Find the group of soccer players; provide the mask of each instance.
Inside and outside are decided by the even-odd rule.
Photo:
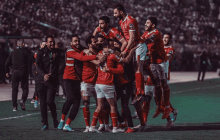
[[[75,119],[79,109],[81,97],[83,101],[83,115],[86,126],[85,132],[94,132],[101,133],[101,131],[107,131],[115,133],[120,132],[130,133],[135,132],[135,128],[140,132],[145,130],[147,123],[147,119],[150,108],[150,102],[153,96],[158,107],[157,108],[153,118],[157,117],[161,113],[163,113],[162,119],[167,119],[167,129],[173,126],[177,112],[170,103],[170,90],[168,85],[170,76],[169,64],[174,55],[174,48],[170,45],[172,37],[171,33],[167,33],[162,36],[160,32],[156,29],[157,25],[157,18],[153,17],[148,18],[145,25],[145,33],[141,36],[138,29],[138,24],[136,19],[126,13],[123,6],[117,3],[114,7],[114,16],[119,19],[119,24],[121,28],[122,32],[110,25],[110,20],[108,16],[103,16],[99,18],[99,26],[94,30],[93,35],[91,35],[86,38],[86,43],[89,48],[83,50],[80,46],[80,40],[77,35],[73,35],[71,39],[71,48],[68,49],[66,53],[66,65],[63,76],[64,82],[64,88],[66,92],[67,99],[63,106],[61,119],[58,126],[58,129],[66,131],[73,131],[69,124]],[[135,108],[140,121],[140,125],[134,127],[131,114],[129,107],[129,100],[132,95],[132,104]],[[97,106],[93,115],[92,122],[90,122],[90,95],[95,98]],[[117,106],[117,101],[121,99],[122,112],[120,116]],[[96,125],[99,119],[100,126],[97,130]],[[65,120],[69,110],[70,112],[66,122]],[[110,116],[112,124],[109,124],[109,116]],[[133,89],[134,83],[136,87],[134,91]],[[170,114],[174,114],[174,117],[170,117]]]

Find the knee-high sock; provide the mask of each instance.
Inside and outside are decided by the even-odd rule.
[[[84,118],[86,125],[86,126],[90,126],[90,112],[89,107],[83,107],[83,112]]]
[[[91,126],[96,126],[98,119],[99,113],[98,112],[94,112]]]
[[[113,127],[117,127],[118,126],[117,121],[117,113],[111,113],[111,115],[112,123]]]
[[[144,93],[139,93],[140,90],[141,92],[144,88],[144,82],[142,73],[136,73],[135,76],[136,85],[137,93],[135,94],[142,94]]]

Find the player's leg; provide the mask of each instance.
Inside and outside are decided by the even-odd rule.
[[[152,81],[155,87],[155,101],[157,105],[157,108],[155,113],[153,117],[154,118],[158,116],[159,114],[164,112],[164,109],[162,105],[162,90],[160,76],[161,78],[159,70],[160,69],[160,65],[158,64],[153,64],[153,62],[150,66],[152,74],[153,74],[154,80],[152,78]]]
[[[160,81],[161,79],[161,84],[163,89],[163,93],[164,101],[165,110],[163,114],[162,119],[163,119],[167,118],[172,110],[171,111],[170,104],[170,89],[168,84],[167,83],[167,79],[165,75],[165,63],[162,63],[158,65],[159,67],[158,66]]]
[[[54,84],[54,85],[51,84],[47,86],[47,105],[48,105],[51,112],[51,113],[53,120],[54,128],[58,128],[57,127],[59,123],[57,119],[57,114],[55,100],[56,90],[56,86],[58,86]]]
[[[58,129],[62,130],[64,125],[64,122],[66,118],[66,114],[67,115],[69,111],[71,106],[72,106],[73,102],[73,97],[74,99],[73,92],[74,91],[73,84],[73,80],[65,79],[64,80],[64,90],[65,90],[67,95],[67,99],[63,105],[62,109],[62,113],[60,122],[58,126]]]
[[[114,86],[106,85],[105,84],[102,89],[106,99],[107,99],[107,100],[109,104],[111,109],[111,113],[110,114],[112,122],[113,128],[112,132],[115,133],[119,132],[123,132],[125,131],[121,129],[117,129],[118,124],[117,121],[117,113],[115,95],[115,88]]]
[[[17,99],[18,93],[19,79],[18,74],[16,72],[18,71],[14,70],[16,71],[13,71],[12,76],[12,99],[13,107],[13,111],[17,111]]]
[[[132,87],[132,82],[128,82],[130,83],[123,84],[122,87],[121,103],[121,104],[123,111],[123,115],[125,118],[126,119],[128,128],[125,133],[133,133],[134,131],[133,127],[134,127],[132,118],[130,109],[128,105],[129,104],[129,100],[130,96],[132,93],[133,92],[129,90],[130,88],[131,85]]]
[[[99,115],[104,106],[104,96],[105,98],[104,94],[101,89],[103,85],[99,84],[96,84],[95,86],[95,90],[97,94],[97,106],[95,112],[94,112],[92,121],[91,126],[89,130],[91,132],[102,133],[94,127],[96,126],[98,119]]]
[[[42,121],[41,121],[43,124],[43,128],[40,130],[44,130],[48,129],[48,121],[47,106],[47,102],[46,104],[47,96],[47,91],[46,87],[44,83],[36,83],[39,85],[37,86],[38,88],[39,97],[41,101],[40,107],[41,111],[41,115]]]
[[[70,127],[69,128],[70,124],[75,118],[78,112],[80,105],[81,98],[80,85],[80,81],[73,81],[73,83],[72,88],[73,86],[72,90],[73,88],[72,92],[71,90],[73,98],[72,99],[72,107],[71,107],[69,115],[65,125],[63,129],[65,131],[73,131]],[[68,101],[68,96],[67,99]]]
[[[83,100],[83,114],[86,126],[86,128],[84,132],[89,132],[90,122],[90,112],[89,108],[90,102],[90,97],[92,93],[91,89],[92,87],[94,91],[94,85],[89,84],[82,82],[81,85],[81,96]]]

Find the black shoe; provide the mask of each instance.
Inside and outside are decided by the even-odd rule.
[[[40,130],[45,130],[49,129],[48,125],[44,125],[42,129]]]
[[[59,124],[59,121],[56,119],[58,118],[54,119],[53,118],[53,122],[54,128],[57,128]]]
[[[26,111],[25,103],[21,100],[19,103],[21,107],[22,110],[25,111]]]

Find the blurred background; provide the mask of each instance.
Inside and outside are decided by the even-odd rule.
[[[98,25],[98,18],[103,15],[108,15],[111,19],[111,25],[119,28],[118,20],[113,17],[113,12],[112,5],[116,2],[122,3],[125,7],[126,12],[136,18],[139,24],[139,31],[141,35],[145,32],[144,25],[148,16],[153,16],[157,17],[159,21],[157,29],[163,33],[170,32],[173,34],[173,45],[176,51],[175,56],[171,64],[171,71],[197,71],[199,68],[199,59],[198,55],[204,50],[207,52],[211,65],[208,66],[208,71],[216,71],[219,66],[220,40],[220,0],[54,0],[50,1],[40,0],[0,0],[0,53],[1,67],[15,45],[16,38],[25,38],[26,46],[33,50],[39,47],[39,43],[44,39],[46,35],[51,34],[55,36],[56,42],[62,42],[63,46],[66,47],[70,45],[70,38],[71,34],[78,34],[82,41],[82,45],[85,45],[83,41],[88,34],[91,34]]]

